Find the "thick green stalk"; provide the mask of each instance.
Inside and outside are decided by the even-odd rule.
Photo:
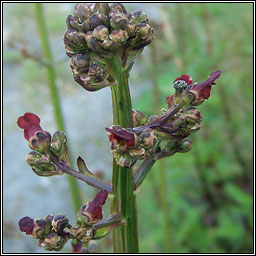
[[[51,100],[54,112],[54,115],[56,123],[57,129],[65,131],[65,127],[64,122],[58,90],[56,84],[56,73],[53,65],[46,65],[46,67],[48,78],[48,83]],[[41,42],[42,51],[46,62],[49,63],[53,63],[53,59],[51,51],[46,23],[43,11],[43,7],[41,3],[35,3],[35,17]],[[77,182],[72,176],[67,176],[74,208],[76,212],[81,206],[82,201]],[[69,150],[69,162],[72,169],[72,158]]]
[[[115,160],[113,158],[113,178],[112,182],[113,186],[113,199],[111,209],[111,214],[119,213],[127,225],[116,228],[113,233],[113,244],[115,253],[138,253],[138,243],[137,220],[136,198],[134,192],[135,188],[134,179],[131,168],[121,167],[117,165]],[[112,92],[113,112],[113,121],[115,125],[120,125],[123,127],[133,127],[132,116],[132,107],[128,81],[127,73],[124,69],[124,64],[119,56],[113,58],[108,60],[107,65],[109,71],[116,80],[117,84],[111,88]]]

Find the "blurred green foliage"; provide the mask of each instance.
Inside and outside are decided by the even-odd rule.
[[[170,252],[165,250],[166,238],[164,230],[165,224],[159,195],[161,187],[158,173],[165,172],[167,187],[171,251],[178,253],[249,253],[253,251],[253,102],[253,3],[170,3],[158,5],[157,15],[149,18],[155,23],[156,37],[153,46],[149,46],[137,61],[131,76],[131,90],[137,92],[133,102],[134,108],[142,111],[149,115],[161,113],[154,107],[157,100],[160,107],[166,108],[165,97],[173,92],[172,81],[183,73],[191,75],[194,81],[204,81],[210,73],[219,68],[224,72],[213,88],[210,99],[199,107],[204,117],[201,130],[192,136],[193,142],[193,149],[185,154],[177,154],[155,165],[138,194],[138,206],[140,245],[140,252]],[[41,85],[45,82],[44,71],[32,60],[23,58],[18,51],[7,45],[10,40],[26,46],[30,52],[40,55],[40,43],[37,37],[31,4],[4,4],[9,16],[4,16],[6,35],[4,56],[5,70],[15,69],[21,75],[20,89],[39,102],[47,101],[47,89]],[[50,36],[55,59],[66,61],[64,66],[62,61],[56,67],[62,94],[66,94],[73,89],[71,83],[71,72],[67,72],[68,60],[65,56],[62,40],[65,29],[65,17],[72,12],[73,4],[45,4]],[[111,235],[99,243],[101,252],[111,252]],[[126,4],[129,9],[142,9],[147,4]],[[152,74],[156,76],[157,95],[153,90],[154,78]],[[27,88],[32,84],[34,89],[40,89],[40,95],[33,90]],[[10,17],[15,17],[10,23]],[[155,50],[156,57],[152,58]]]

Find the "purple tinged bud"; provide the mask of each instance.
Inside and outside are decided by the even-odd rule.
[[[99,25],[101,26],[97,26],[93,31],[93,36],[96,40],[101,41],[108,40],[109,38],[109,32],[107,27],[103,25]]]
[[[115,13],[110,19],[110,24],[113,29],[125,29],[127,28],[128,20],[128,19],[125,14],[121,13]]]
[[[145,23],[149,21],[149,20],[145,12],[139,11],[138,11],[134,13],[133,14],[135,21],[136,25],[140,23]]]
[[[70,61],[70,66],[74,74],[74,75],[78,76],[79,75],[86,74],[88,72],[90,65],[90,59],[87,55],[81,54],[77,54],[73,56]]]
[[[127,11],[123,4],[119,3],[115,3],[110,6],[110,11],[116,11],[122,13],[127,13]]]
[[[90,16],[89,20],[90,28],[92,31],[98,26],[101,25],[103,25],[102,22],[101,16],[98,14],[92,14],[94,15]]]
[[[185,139],[187,140],[184,140],[180,143],[178,152],[184,153],[190,151],[192,148],[192,141],[189,139]]]
[[[25,232],[27,236],[28,235],[32,235],[33,228],[35,227],[34,221],[35,220],[27,216],[25,217],[23,217],[18,223],[19,227],[21,232]]]
[[[123,46],[127,41],[129,37],[127,31],[119,29],[117,30],[113,30],[109,36],[112,41],[119,46]]]
[[[75,7],[74,14],[75,18],[81,23],[82,23],[87,19],[89,18],[90,14],[90,13],[89,9],[87,5],[83,3],[78,3],[78,5],[77,3]]]

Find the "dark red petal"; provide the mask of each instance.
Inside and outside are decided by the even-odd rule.
[[[192,77],[188,75],[184,74],[174,80],[174,82],[179,81],[177,80],[182,80],[186,82],[188,84],[186,85],[191,85],[193,82]]]
[[[30,126],[40,126],[40,118],[36,115],[32,113],[25,113],[24,116],[19,117],[17,123],[20,128],[24,129]]]
[[[129,140],[133,137],[135,136],[131,133],[127,131],[122,129],[116,130],[111,129],[109,128],[105,128],[107,131],[115,135],[115,137],[114,135],[115,139],[120,140],[122,139]]]
[[[33,136],[34,136],[37,131],[43,131],[40,126],[31,126],[29,127],[24,129],[24,135],[25,139],[29,141],[29,139]]]
[[[210,96],[210,94],[212,86],[211,85],[207,85],[203,88],[202,89],[199,93],[200,95],[198,96],[202,96],[204,99],[208,99]]]
[[[102,207],[96,207],[92,213],[92,216],[93,220],[101,220],[103,218],[102,211]]]
[[[92,202],[96,205],[94,206],[102,206],[105,202],[108,196],[108,191],[104,190],[101,190],[95,197]]]
[[[83,244],[80,242],[79,242],[76,244],[75,245],[72,241],[72,253],[80,253],[81,252],[83,248]]]
[[[35,220],[27,216],[25,217],[24,217],[20,220],[18,224],[20,229],[20,231],[25,232],[26,232],[27,235],[31,235],[34,227],[35,227],[34,221]]]

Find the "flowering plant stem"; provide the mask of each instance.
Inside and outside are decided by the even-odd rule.
[[[47,72],[48,78],[48,83],[51,100],[54,112],[55,121],[58,129],[64,131],[65,131],[65,127],[64,122],[59,95],[58,90],[56,84],[56,73],[53,65],[46,65]],[[39,35],[41,42],[42,51],[45,59],[48,63],[53,63],[53,59],[50,46],[46,24],[43,12],[43,7],[41,3],[35,3],[35,17],[37,24]],[[71,195],[73,203],[74,210],[77,211],[81,207],[82,203],[81,195],[80,194],[78,184],[75,178],[71,176],[67,176],[68,181],[70,188]],[[72,159],[70,151],[69,154],[69,163],[72,169]]]
[[[113,175],[112,179],[113,189],[113,197],[111,210],[111,214],[119,213],[126,224],[117,228],[113,231],[113,244],[115,253],[138,253],[138,243],[137,220],[136,198],[134,193],[135,185],[131,168],[118,166],[115,160],[113,160]],[[133,127],[132,116],[132,106],[128,82],[127,72],[125,70],[125,64],[120,56],[115,56],[107,61],[107,66],[111,74],[115,79],[117,83],[116,85],[111,87],[112,93],[113,115],[113,121],[115,125],[120,125],[123,127]]]

